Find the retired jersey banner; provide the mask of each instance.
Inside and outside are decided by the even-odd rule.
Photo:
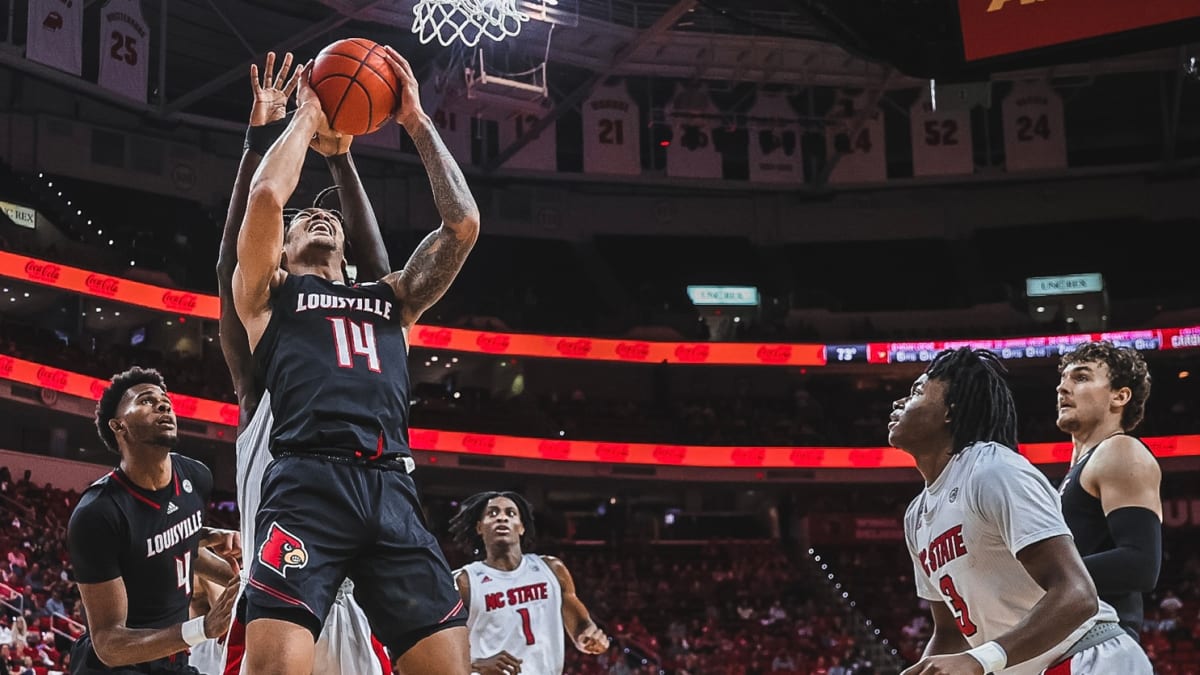
[[[557,170],[557,123],[551,123],[538,136],[527,143],[503,164],[503,168],[553,172]],[[499,120],[499,151],[503,152],[519,139],[524,138],[544,116],[549,114],[549,109],[539,114],[535,114],[526,110],[517,110]]]
[[[1137,2],[1126,0],[958,0],[965,56],[968,61],[1018,52],[1182,20],[1200,17],[1200,0],[1144,0]]]
[[[420,94],[422,105],[433,121],[443,142],[459,164],[464,166],[472,163],[472,120],[471,115],[455,107],[455,103],[460,100],[462,92],[453,87],[445,74],[435,68],[434,72],[425,78],[420,87]]]
[[[583,171],[587,174],[638,175],[641,171],[641,160],[639,110],[622,80],[614,84],[597,86],[582,108],[583,144]]]
[[[699,85],[676,89],[676,94],[665,110],[665,117],[672,130],[672,137],[666,151],[666,174],[671,177],[698,178],[721,178],[723,174],[723,158],[715,146],[713,134],[719,123],[719,111],[712,101],[706,87]]]
[[[830,183],[884,182],[887,178],[883,115],[877,105],[871,104],[865,92],[856,95],[840,91],[826,119],[826,157],[829,162],[836,154],[838,158],[829,179]]]
[[[141,13],[140,0],[109,0],[101,9],[98,82],[101,86],[143,103],[147,102],[150,33]]]
[[[801,130],[796,113],[785,94],[781,93],[760,91],[754,105],[747,115],[747,125],[749,129],[749,178],[751,182],[786,184],[799,184],[804,182],[803,164],[800,143]]]
[[[1015,82],[1013,88],[1002,104],[1002,112],[1006,166],[1008,171],[1059,169],[1067,168],[1067,158],[1062,98],[1046,82]]]
[[[82,46],[83,0],[29,0],[27,28],[26,58],[79,76],[82,69]]]
[[[910,109],[910,119],[914,176],[960,175],[973,173],[974,165],[970,111],[966,109],[949,109],[942,107],[935,111],[927,88]]]

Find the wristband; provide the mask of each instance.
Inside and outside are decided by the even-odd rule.
[[[204,621],[205,617],[201,616],[192,619],[182,624],[182,638],[190,647],[194,647],[203,642],[209,639],[205,634]]]
[[[251,126],[247,128],[244,144],[244,150],[250,150],[264,156],[286,128],[290,120],[286,115],[284,118],[259,126]]]
[[[1003,647],[994,641],[990,641],[968,650],[965,653],[976,659],[982,666],[985,674],[1001,672],[1007,665],[1007,654]]]

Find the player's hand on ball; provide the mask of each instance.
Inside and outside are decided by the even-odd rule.
[[[521,666],[522,660],[515,657],[505,651],[502,651],[491,657],[474,661],[471,665],[472,671],[482,675],[515,675],[521,672]]]
[[[610,645],[609,637],[600,629],[596,626],[592,625],[581,633],[575,640],[575,644],[580,651],[590,654],[599,654],[607,651]]]
[[[288,74],[292,66],[293,54],[289,52],[285,54],[278,73],[274,72],[275,60],[276,56],[274,52],[268,52],[262,73],[261,80],[257,64],[251,64],[250,69],[251,84],[254,95],[254,102],[250,117],[250,126],[261,126],[283,118],[286,114],[287,101],[297,88],[299,67],[289,80]]]
[[[980,662],[969,654],[961,653],[962,654],[944,655],[924,658],[916,664],[903,671],[901,675],[986,675]]]
[[[204,618],[204,625],[205,635],[211,638],[219,638],[225,635],[229,630],[233,612],[240,590],[241,581],[240,576],[235,575],[231,581],[226,585],[222,593],[210,607],[209,611]]]
[[[394,72],[400,85],[399,100],[399,108],[396,112],[395,118],[398,123],[407,128],[416,123],[425,115],[420,103],[419,92],[419,85],[409,62],[392,47],[386,46],[384,52],[385,59]]]
[[[348,153],[354,136],[336,131],[330,127],[327,121],[318,127],[315,135],[310,143],[310,148],[325,157],[329,157]]]

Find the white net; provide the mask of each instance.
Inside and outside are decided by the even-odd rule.
[[[449,46],[456,41],[472,47],[478,44],[481,38],[486,37],[496,41],[519,34],[522,24],[530,18],[517,8],[517,0],[418,0],[414,8],[414,19],[412,30],[424,45],[436,39],[442,46]]]

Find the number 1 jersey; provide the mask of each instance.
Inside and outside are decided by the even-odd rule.
[[[460,572],[468,575],[470,590],[468,626],[472,661],[492,657],[504,650],[521,661],[521,675],[561,675],[564,662],[564,629],[562,619],[562,593],[558,579],[542,557],[534,554],[525,554],[516,569],[509,571],[499,570],[479,561],[466,564]]]
[[[378,282],[349,286],[314,275],[288,275],[271,294],[272,317],[253,355],[266,390],[271,392],[271,409],[274,420],[271,436],[271,452],[317,452],[365,458],[408,457],[409,380],[406,339],[392,287]]]
[[[918,596],[931,602],[945,602],[972,648],[1003,635],[1023,619],[1045,593],[1015,556],[1027,545],[1070,533],[1062,517],[1059,498],[1043,474],[1018,452],[996,443],[974,443],[952,458],[941,474],[908,507],[905,518],[906,541],[913,561]],[[1066,639],[1044,654],[1000,671],[1006,675],[1035,675],[1062,658],[1070,646],[1099,621],[1117,621],[1116,612],[1102,601],[1097,614],[1075,629]]]

